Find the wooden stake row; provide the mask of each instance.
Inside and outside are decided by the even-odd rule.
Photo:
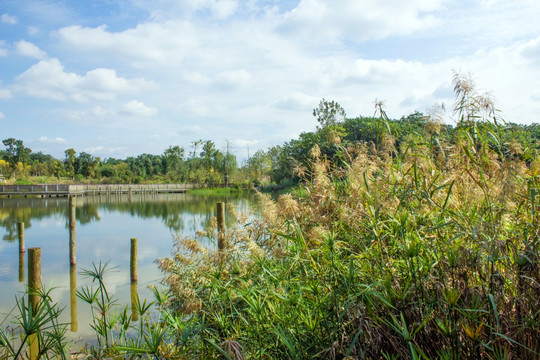
[[[74,197],[70,196],[69,201],[69,218],[70,240],[69,246],[70,262],[70,275],[71,329],[74,333],[78,330],[76,288],[77,284],[76,275],[76,214]],[[28,273],[29,303],[34,313],[38,310],[40,301],[41,281],[41,248],[29,248],[28,261]],[[138,281],[137,266],[137,238],[131,238],[130,255],[130,272],[131,288],[130,286],[132,309],[132,320],[136,321],[139,317],[137,309],[137,285]],[[220,202],[217,205],[218,248],[221,252],[226,249],[225,232],[225,212],[224,203]],[[19,281],[24,281],[24,254],[26,250],[24,242],[24,222],[18,222],[19,246]],[[31,360],[38,359],[39,351],[39,345],[35,334],[29,338]]]

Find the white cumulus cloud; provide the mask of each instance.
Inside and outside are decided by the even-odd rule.
[[[153,116],[157,114],[157,109],[150,107],[146,106],[145,104],[141,102],[136,100],[132,100],[124,105],[122,108],[122,112],[128,115],[137,116],[143,116],[148,117]]]
[[[38,27],[34,26],[29,26],[27,29],[28,34],[33,36],[34,35],[38,34],[40,31]]]
[[[38,141],[42,143],[49,143],[62,144],[67,142],[67,140],[61,137],[51,138],[49,138],[45,136],[40,136],[42,137],[39,137]]]
[[[246,85],[250,82],[251,76],[249,72],[244,69],[238,70],[231,70],[222,72],[217,75],[216,82],[220,85],[233,88],[234,87]]]
[[[30,42],[24,41],[26,40],[21,40],[15,44],[15,50],[17,54],[21,55],[35,58],[40,59],[44,59],[47,55],[47,54],[34,44]]]
[[[73,100],[79,102],[85,102],[91,100],[114,100],[120,94],[137,92],[153,85],[149,82],[141,78],[133,79],[128,79],[117,76],[116,71],[112,69],[101,68],[89,71],[85,75],[81,75],[71,72],[66,72],[59,60],[55,58],[51,58],[39,62],[17,77],[15,81],[15,88],[19,91],[31,96],[61,101]]]
[[[5,13],[0,16],[0,22],[4,24],[13,25],[14,25],[18,23],[18,18],[15,16],[10,15],[6,13]]]
[[[173,63],[181,61],[197,50],[200,45],[199,35],[189,22],[177,22],[155,23],[141,23],[137,27],[120,32],[108,32],[106,25],[95,28],[87,28],[79,26],[71,26],[60,29],[57,33],[60,39],[67,44],[81,50],[97,52],[110,56],[126,59],[136,66],[139,61],[144,60],[159,64]]]
[[[0,88],[0,100],[7,100],[12,98],[12,94],[10,90],[6,89]]]
[[[320,99],[316,97],[304,94],[305,93],[293,93],[295,94],[288,95],[281,98],[273,104],[277,107],[288,110],[297,110],[308,111],[316,107]]]
[[[284,31],[290,34],[294,34],[309,42],[314,41],[345,38],[358,42],[368,40],[385,38],[390,36],[410,34],[417,30],[429,28],[435,25],[437,21],[433,13],[442,7],[443,0],[412,0],[408,1],[396,0],[379,1],[375,0],[358,1],[354,0],[301,0],[297,6],[281,16],[279,27]]]
[[[235,0],[215,0],[211,1],[206,1],[207,7],[215,18],[224,19],[229,17],[234,14],[238,6],[238,2]]]

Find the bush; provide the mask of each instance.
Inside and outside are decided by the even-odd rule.
[[[32,181],[31,183],[27,178],[23,178],[15,180],[13,184],[16,185],[32,185]]]

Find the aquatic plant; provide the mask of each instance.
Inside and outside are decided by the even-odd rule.
[[[16,305],[9,314],[6,315],[0,325],[0,359],[20,359],[29,358],[30,354],[30,347],[32,347],[32,355],[34,359],[48,359],[52,358],[63,359],[67,359],[67,348],[68,342],[65,337],[67,325],[63,324],[58,321],[61,311],[51,298],[51,290],[38,289],[37,291],[28,289],[24,295],[16,298]],[[25,298],[29,295],[33,295],[37,297],[37,306],[32,306],[32,302]],[[5,321],[12,325],[4,325]]]

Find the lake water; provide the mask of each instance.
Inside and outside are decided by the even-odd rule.
[[[205,229],[215,214],[216,203],[220,201],[231,203],[241,211],[250,212],[251,197],[222,197],[181,194],[137,195],[129,196],[88,196],[76,198],[76,278],[71,278],[71,285],[75,280],[78,289],[85,285],[91,285],[91,281],[80,275],[80,269],[90,269],[93,264],[109,262],[112,270],[105,278],[107,289],[118,301],[119,305],[130,306],[130,238],[138,238],[138,293],[141,298],[152,299],[148,284],[158,284],[162,276],[153,260],[170,256],[175,234],[192,235],[197,231]],[[42,283],[47,288],[55,288],[52,293],[54,298],[64,310],[61,316],[61,322],[77,325],[69,328],[77,331],[69,333],[71,338],[85,340],[94,334],[89,325],[91,319],[89,305],[78,299],[76,306],[70,304],[69,209],[68,198],[0,198],[0,274],[0,324],[15,305],[15,296],[21,296],[25,289],[27,278],[27,254],[19,256],[17,221],[24,221],[25,248],[40,247],[42,263]]]

